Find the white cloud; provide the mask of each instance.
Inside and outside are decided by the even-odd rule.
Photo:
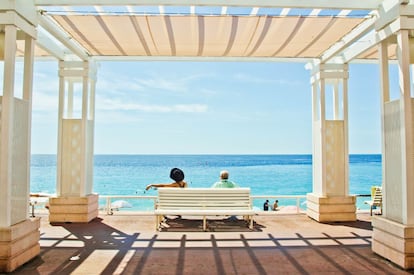
[[[284,85],[288,85],[292,86],[297,85],[300,83],[297,81],[295,81],[283,79],[276,79],[278,78],[273,79],[258,77],[248,74],[241,73],[237,73],[232,76],[235,80],[253,83],[275,84]]]
[[[143,112],[166,113],[175,112],[196,113],[200,113],[205,112],[209,109],[207,105],[199,104],[186,104],[164,105],[157,105],[145,104],[133,103],[126,101],[121,101],[120,99],[116,99],[112,100],[107,98],[97,98],[96,108],[97,110],[116,111],[139,111]]]

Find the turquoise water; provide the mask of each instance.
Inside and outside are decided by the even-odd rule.
[[[156,189],[144,193],[145,186],[150,183],[170,183],[169,172],[172,167],[180,167],[185,173],[185,179],[191,187],[210,187],[218,178],[220,171],[226,168],[230,173],[230,179],[234,181],[243,187],[250,187],[253,195],[304,195],[312,190],[312,155],[307,155],[96,155],[94,159],[94,192],[104,195],[156,195]],[[371,185],[381,185],[382,179],[381,155],[351,155],[349,171],[350,177],[350,194],[369,194]],[[56,155],[33,155],[31,167],[31,192],[56,193]],[[148,210],[153,208],[153,202],[149,200],[128,200],[133,206],[132,210]],[[279,205],[285,205],[296,204],[295,200],[281,199]],[[368,198],[359,198],[357,208],[368,208],[362,202]],[[260,209],[264,200],[254,200],[254,205]],[[100,204],[105,204],[102,199]]]

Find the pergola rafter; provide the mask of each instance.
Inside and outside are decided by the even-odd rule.
[[[339,1],[325,0],[280,0],[276,1],[272,0],[209,0],[202,1],[186,0],[121,0],[90,0],[86,1],[82,0],[35,0],[36,5],[41,6],[125,6],[129,5],[134,6],[199,6],[228,6],[245,7],[268,8],[296,8],[319,9],[335,9],[368,10],[377,9],[383,1],[381,0],[366,0],[362,1],[354,0],[343,0]]]

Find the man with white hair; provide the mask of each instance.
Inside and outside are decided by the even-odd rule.
[[[225,170],[222,170],[220,174],[220,181],[217,182],[212,185],[212,188],[238,188],[239,186],[235,183],[229,180],[228,181],[229,176],[229,172]]]

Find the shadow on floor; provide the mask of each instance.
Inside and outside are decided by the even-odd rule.
[[[348,230],[329,230],[325,224],[319,234],[308,234],[307,228],[302,228],[302,222],[295,219],[295,226],[288,231],[272,230],[270,234],[260,230],[261,225],[257,225],[255,231],[219,232],[168,232],[140,231],[139,226],[129,217],[124,217],[137,227],[123,227],[115,222],[106,224],[104,220],[96,219],[87,224],[56,224],[47,228],[41,234],[41,254],[11,274],[214,274],[337,274],[408,274],[371,251],[370,240],[371,236],[369,231],[349,228]],[[171,226],[195,225],[197,221],[189,221],[184,220],[171,220]],[[214,221],[219,229],[234,225],[220,220]],[[290,223],[279,217],[279,223]],[[309,220],[303,218],[303,224],[308,224]],[[349,226],[356,226],[352,222]]]
[[[254,223],[253,229],[249,229],[249,223],[241,219],[232,218],[232,217],[230,218],[221,218],[209,219],[207,222],[207,232],[258,232],[262,231],[263,226],[255,222]],[[201,219],[197,219],[177,217],[169,217],[164,219],[161,227],[161,231],[166,232],[203,232],[203,222]]]

